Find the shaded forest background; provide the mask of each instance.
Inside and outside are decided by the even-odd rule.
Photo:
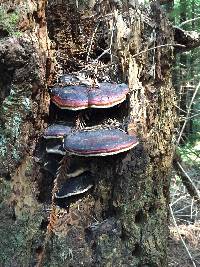
[[[199,205],[200,201],[199,197],[200,181],[200,121],[200,94],[199,90],[200,72],[200,65],[199,61],[200,55],[200,49],[196,48],[190,51],[186,51],[180,54],[176,54],[173,69],[173,84],[177,93],[177,102],[178,118],[179,124],[177,128],[176,137],[177,147],[173,171],[171,187],[171,211],[172,215],[170,228],[171,232],[170,246],[169,249],[170,266],[200,266],[200,255],[199,251],[200,245],[200,226]],[[169,1],[164,7],[170,19],[175,26],[191,33],[193,36],[197,36],[200,31],[200,0],[179,0],[177,1]]]

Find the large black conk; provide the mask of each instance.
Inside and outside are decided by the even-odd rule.
[[[89,172],[85,172],[85,173],[79,176],[73,178],[69,178],[62,186],[59,191],[55,193],[55,197],[60,199],[61,198],[68,198],[77,195],[82,194],[89,190],[89,189],[93,187],[94,183],[94,179]]]

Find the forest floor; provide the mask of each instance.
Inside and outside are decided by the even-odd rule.
[[[169,262],[169,267],[200,267],[200,201],[191,197],[179,176],[174,172],[173,172],[171,188],[171,219],[169,228],[170,232],[168,252]],[[200,149],[200,145],[197,150],[193,149],[188,150],[188,148],[182,149],[181,153],[181,157],[186,167],[186,171],[192,180],[195,185],[199,193],[200,191]],[[195,152],[195,159],[193,156]]]
[[[177,232],[177,228],[172,225],[170,225],[170,230],[169,245],[168,249],[169,263],[169,267],[189,267],[193,266],[200,267],[200,222],[192,225],[190,225],[182,224],[178,225],[180,235],[181,234],[182,239],[184,240],[188,250],[192,257],[195,264],[194,266],[185,248],[178,233]]]
[[[179,231],[187,247],[187,248],[191,255],[195,264],[194,266],[193,264],[183,244],[178,233],[177,232],[177,228],[172,225],[170,227],[169,249],[168,253],[169,259],[169,267],[188,267],[193,266],[199,267],[200,265],[200,222],[192,225],[186,225],[184,224],[178,225]]]

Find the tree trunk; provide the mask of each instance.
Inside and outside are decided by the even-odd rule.
[[[104,1],[99,4],[69,1],[14,1],[12,5],[7,0],[1,5],[7,15],[23,13],[16,28],[21,37],[4,37],[0,43],[1,93],[2,103],[0,117],[3,126],[1,132],[1,218],[0,227],[1,237],[0,258],[1,266],[51,266],[142,266],[167,266],[167,257],[166,252],[168,232],[169,175],[172,160],[174,124],[176,116],[174,106],[174,91],[171,84],[171,63],[173,52],[173,46],[158,47],[173,42],[173,30],[157,4],[153,3],[148,11],[143,8],[139,9],[135,3],[125,3]],[[114,156],[91,159],[92,171],[96,178],[94,189],[71,204],[68,209],[55,208],[51,210],[51,194],[55,178],[43,171],[40,160],[43,149],[42,132],[47,123],[55,120],[58,110],[50,105],[47,87],[54,83],[59,73],[82,73],[102,81],[106,77],[115,82],[125,82],[129,84],[130,93],[126,102],[121,105],[122,111],[115,109],[101,111],[101,116],[115,118],[121,122],[124,116],[126,117],[126,128],[130,135],[138,134],[140,144],[128,152]],[[2,33],[10,34],[10,29],[4,25]],[[152,49],[155,45],[159,48]]]

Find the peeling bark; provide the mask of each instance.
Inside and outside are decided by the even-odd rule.
[[[175,117],[174,99],[175,95],[171,83],[171,63],[173,51],[171,46],[162,47],[134,56],[140,52],[154,46],[170,44],[173,39],[173,30],[157,4],[152,4],[149,10],[129,8],[124,4],[119,11],[115,9],[116,3],[103,3],[94,5],[83,3],[78,7],[73,3],[62,1],[41,1],[29,1],[18,24],[23,35],[19,38],[11,38],[1,40],[0,53],[1,65],[8,78],[1,86],[3,89],[1,95],[2,104],[1,119],[4,123],[3,136],[8,132],[5,143],[1,146],[5,151],[1,160],[2,168],[1,178],[2,190],[2,209],[1,230],[3,237],[0,258],[2,266],[56,266],[167,266],[167,257],[166,252],[168,232],[169,173],[173,154],[173,137]],[[92,159],[92,171],[96,178],[96,182],[94,190],[73,202],[68,210],[57,208],[51,216],[55,219],[50,223],[51,234],[47,239],[47,229],[50,201],[54,177],[46,176],[37,162],[37,150],[43,150],[42,146],[38,148],[39,137],[46,122],[55,119],[50,108],[48,119],[49,96],[46,89],[56,81],[56,77],[63,72],[84,73],[102,80],[107,76],[113,81],[129,83],[130,94],[128,101],[124,104],[122,117],[116,110],[102,112],[101,116],[117,116],[121,123],[124,114],[128,122],[127,127],[129,134],[138,134],[141,143],[130,152],[111,157]],[[30,107],[27,115],[23,102],[25,97],[30,101]],[[17,125],[13,122],[16,109],[21,120]],[[9,102],[13,92],[15,97],[7,109],[9,113],[2,113]],[[14,1],[12,8],[17,8],[17,4],[23,8],[23,1]],[[11,8],[5,0],[4,9]],[[98,56],[101,63],[97,64],[95,60]],[[19,158],[13,157],[15,150]],[[18,135],[10,130],[18,130]],[[104,50],[109,52],[101,55]],[[10,45],[15,40],[15,45]]]

